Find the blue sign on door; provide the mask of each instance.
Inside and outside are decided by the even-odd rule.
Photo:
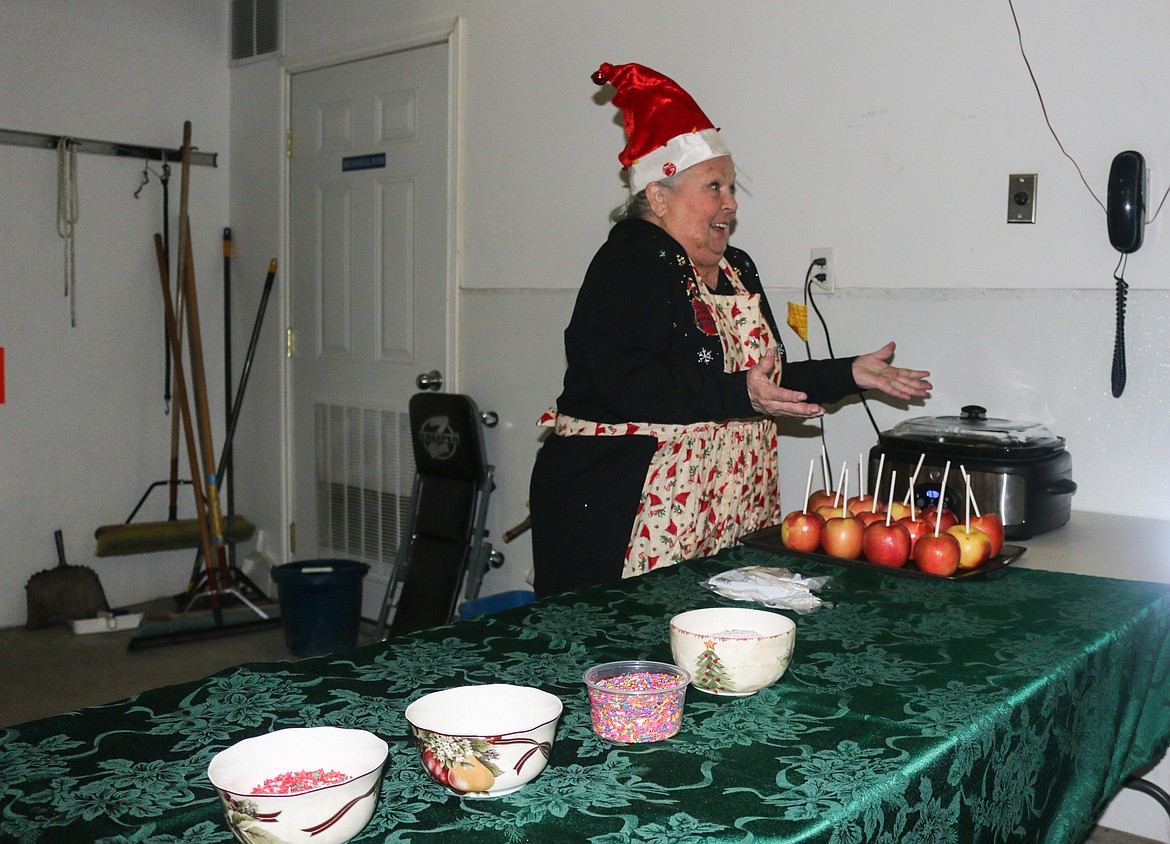
[[[343,172],[372,169],[384,168],[386,165],[386,157],[385,153],[363,155],[344,157],[342,163]]]

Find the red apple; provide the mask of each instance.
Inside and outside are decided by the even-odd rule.
[[[851,515],[857,516],[864,512],[866,513],[884,510],[882,503],[878,501],[875,508],[875,501],[872,495],[864,494],[859,496],[855,496],[848,499],[846,506]]]
[[[820,546],[821,537],[825,522],[821,516],[815,513],[808,513],[798,510],[787,515],[781,525],[781,540],[784,546],[792,550],[804,552],[816,552]]]
[[[817,508],[816,512],[824,518],[826,522],[833,518],[851,517],[851,515],[845,507],[832,507],[830,504]]]
[[[954,512],[944,508],[933,507],[920,511],[919,518],[927,523],[930,527],[931,532],[935,532],[936,521],[940,522],[938,529],[939,533],[947,531],[951,527],[958,523],[958,519]]]
[[[832,506],[835,498],[837,498],[837,493],[831,490],[820,490],[812,493],[809,497],[807,502],[807,510],[815,512],[820,508],[824,506]]]
[[[840,516],[827,519],[821,538],[822,547],[825,553],[831,556],[847,559],[856,559],[861,555],[864,529],[862,523],[853,517],[845,516]]]
[[[919,538],[932,530],[926,522],[916,518],[912,519],[908,516],[899,519],[897,522],[907,529],[911,539],[911,554]]]
[[[863,511],[855,516],[866,527],[876,522],[880,522],[884,523],[886,519],[886,513],[880,512]]]
[[[866,527],[863,533],[863,551],[867,560],[876,564],[896,568],[903,567],[909,558],[911,545],[909,533],[904,526],[894,521],[888,525],[882,521],[873,523]]]
[[[937,535],[933,532],[920,537],[913,550],[913,560],[921,571],[935,575],[952,576],[958,568],[960,557],[960,546],[958,541],[953,535],[944,532]]]
[[[892,501],[887,504],[886,508],[891,514],[892,520],[899,520],[910,515],[910,508],[900,502]]]
[[[991,552],[992,544],[986,533],[974,526],[968,531],[965,525],[959,524],[948,529],[947,533],[953,536],[958,540],[960,548],[959,568],[966,570],[977,568],[992,556]]]
[[[1004,527],[1001,517],[994,513],[987,513],[971,519],[971,527],[980,529],[989,537],[991,544],[993,557],[999,554],[1004,544]]]

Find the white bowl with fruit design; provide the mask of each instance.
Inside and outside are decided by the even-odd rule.
[[[240,741],[214,756],[206,773],[219,794],[226,821],[236,839],[247,844],[342,844],[357,835],[369,822],[376,804],[388,748],[386,741],[364,730],[327,727],[284,729]]]
[[[559,697],[536,688],[505,684],[487,684],[457,687],[428,694],[408,706],[405,714],[425,769],[432,779],[456,795],[476,798],[495,797],[515,792],[537,776],[546,766],[563,706]]]
[[[795,623],[787,617],[774,612],[747,608],[715,607],[688,611],[675,616],[670,620],[670,644],[675,664],[691,673],[692,687],[707,693],[728,696],[747,696],[774,683],[783,675],[789,665],[795,642]]]

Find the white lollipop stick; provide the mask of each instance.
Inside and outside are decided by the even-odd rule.
[[[939,498],[937,506],[935,533],[936,538],[939,536],[941,523],[941,514],[943,507],[944,498],[950,467],[950,461],[948,460],[945,465],[942,481],[939,490]]]
[[[981,513],[976,500],[975,500],[971,491],[970,478],[963,465],[961,463],[960,467],[967,486],[968,496],[970,500],[970,504],[977,518],[981,517]]]
[[[831,483],[832,481],[828,463],[827,452],[825,445],[822,443],[821,452],[821,459],[824,482],[826,492],[831,491]]]
[[[875,484],[874,499],[872,506],[871,512],[876,512],[876,508],[878,503],[878,495],[884,467],[885,456],[884,451],[880,456],[877,477]],[[888,495],[892,500],[895,491],[895,485],[891,482]]]
[[[916,482],[918,476],[924,461],[925,453],[921,453],[915,469],[911,477],[912,478],[912,482]]]
[[[910,478],[906,496],[903,501],[903,505],[910,501],[912,492],[916,484],[918,476],[924,461],[925,453],[921,453],[914,471]]]
[[[964,471],[963,475],[966,487],[965,510],[965,532],[970,533],[971,529],[970,524],[972,499],[971,494],[969,478]]]
[[[886,516],[886,526],[889,527],[891,523],[891,516],[892,510],[888,508]],[[895,469],[891,476],[891,488],[896,482],[897,474]],[[876,488],[875,490],[875,497],[876,495]],[[880,481],[880,475],[879,477],[879,483]]]
[[[841,489],[843,485],[845,477],[847,473],[847,464],[843,461],[841,473],[838,481],[833,504],[834,508],[838,508],[841,494]]]
[[[859,497],[864,496],[866,491],[867,483],[866,485],[867,479],[865,465],[863,461],[863,453],[859,452],[858,460],[859,472]]]
[[[875,488],[873,496],[873,501],[871,505],[871,513],[876,513],[876,510],[882,477],[880,470],[875,481]]]
[[[809,460],[810,462],[806,485],[806,491],[804,499],[804,505],[802,509],[803,513],[807,514],[807,508],[811,490],[811,485],[816,462],[815,458]]]

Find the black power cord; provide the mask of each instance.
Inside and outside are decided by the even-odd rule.
[[[822,327],[829,356],[832,359],[836,359],[831,340],[831,336],[826,322],[812,294],[813,281],[825,282],[826,276],[825,272],[814,273],[815,268],[826,266],[825,258],[817,258],[809,264],[804,282],[803,301],[806,311],[810,305]],[[824,415],[817,420],[822,446],[822,453],[827,464],[833,465],[829,457],[824,420]],[[857,393],[876,434],[880,439],[880,430],[871,412],[863,391],[859,389]],[[803,339],[807,360],[813,359],[807,328]],[[831,488],[832,479],[827,477],[825,481],[827,489]]]
[[[812,360],[811,346],[808,339],[807,312],[810,301],[810,290],[814,275],[814,268],[826,266],[826,259],[818,258],[811,262],[807,270],[804,285],[804,304],[806,315],[806,326],[803,339],[807,360]],[[822,452],[828,465],[832,465],[829,456],[823,415],[817,421],[820,433],[820,438],[822,445]],[[825,477],[825,489],[831,489],[831,478]],[[826,276],[823,272],[816,275],[817,280],[824,281]],[[826,328],[826,339],[828,342],[828,333]],[[816,312],[819,318],[820,314],[818,309]],[[832,354],[830,344],[830,355]]]
[[[822,282],[826,280],[826,273],[813,273],[815,267],[825,267],[825,258],[818,258],[811,263],[806,274],[804,289],[804,301],[806,308],[811,305],[823,330],[829,357],[836,360],[832,345],[830,333],[826,322],[812,294],[813,280]],[[859,389],[857,393],[876,435],[880,438],[881,432],[871,411],[863,390]],[[806,338],[805,343],[808,360],[812,359],[810,346]],[[822,416],[822,441],[824,444],[824,429]]]

